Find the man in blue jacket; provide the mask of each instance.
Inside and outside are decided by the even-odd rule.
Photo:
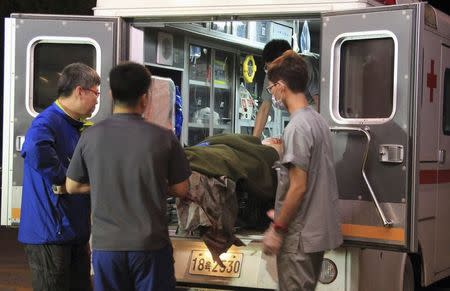
[[[66,171],[84,125],[85,118],[90,117],[96,106],[99,93],[100,78],[96,71],[86,65],[79,63],[74,63],[65,67],[58,81],[58,99],[34,119],[27,133],[21,154],[24,159],[23,193],[21,211],[21,219],[18,238],[20,242],[24,244],[32,276],[33,290],[92,290],[90,279],[90,259],[89,252],[90,220],[90,201],[88,195],[57,195],[65,192]]]

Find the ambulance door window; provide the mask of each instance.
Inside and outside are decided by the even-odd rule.
[[[395,46],[392,38],[386,37],[385,38],[365,39],[355,39],[343,41],[340,47],[339,85],[338,100],[338,111],[341,119],[358,119],[362,118],[367,119],[389,118],[393,113],[394,107],[394,96],[393,91]]]
[[[35,115],[43,110],[56,100],[58,94],[57,89],[57,84],[60,73],[65,66],[72,63],[77,62],[83,63],[96,69],[97,52],[95,46],[91,44],[81,43],[76,44],[70,43],[60,43],[42,42],[34,45],[32,52],[33,59],[31,73],[31,86],[28,103],[30,106],[30,114]]]
[[[450,70],[448,67],[445,71],[444,78],[444,100],[443,104],[444,108],[443,109],[443,130],[445,135],[450,135]]]

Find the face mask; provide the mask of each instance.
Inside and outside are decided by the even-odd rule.
[[[286,110],[286,108],[284,104],[281,99],[277,100],[273,94],[272,97],[272,101],[273,105],[276,109],[285,110]]]

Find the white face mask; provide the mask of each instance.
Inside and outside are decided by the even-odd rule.
[[[272,101],[273,105],[276,109],[285,110],[286,110],[286,107],[280,98],[278,101],[273,94],[272,96]]]

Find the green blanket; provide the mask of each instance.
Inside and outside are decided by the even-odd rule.
[[[279,159],[277,152],[271,147],[262,145],[260,139],[256,137],[248,135],[232,134],[223,134],[210,137],[199,144],[195,146],[186,147],[185,152],[187,157],[190,162],[191,169],[207,176],[214,177],[226,176],[236,182],[238,189],[261,198],[269,199],[274,197],[276,188],[276,177],[272,168],[275,161]]]

